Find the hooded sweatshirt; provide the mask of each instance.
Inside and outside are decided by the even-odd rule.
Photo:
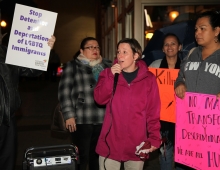
[[[202,60],[202,47],[197,47],[191,54],[188,58],[185,58],[181,64],[180,70],[177,78],[175,84],[175,88],[180,84],[182,83],[186,85],[187,91],[188,92],[194,92],[198,93],[211,94],[215,95],[219,93],[220,91],[220,49],[216,51],[204,60]]]
[[[103,125],[99,139],[97,144],[96,151],[99,155],[115,160],[120,161],[126,161],[131,160],[136,161],[140,161],[140,158],[135,155],[136,147],[142,142],[147,140],[151,142],[151,145],[158,147],[160,146],[160,100],[158,88],[155,76],[149,71],[144,61],[141,60],[136,62],[139,69],[136,77],[129,85],[121,73],[119,75],[116,90],[114,95],[112,95],[113,89],[114,76],[112,73],[110,68],[103,70],[100,74],[99,79],[97,85],[94,90],[94,98],[97,103],[102,105],[105,104],[107,105]]]

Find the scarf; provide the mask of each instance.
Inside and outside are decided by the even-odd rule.
[[[98,81],[98,78],[101,71],[104,70],[103,66],[101,65],[102,61],[102,57],[101,56],[96,60],[92,60],[92,61],[87,58],[87,57],[82,54],[81,54],[76,58],[79,60],[85,65],[87,65],[92,68],[92,70],[93,76],[96,81]]]
[[[166,57],[165,56],[162,60],[159,68],[168,68],[168,65]],[[180,69],[180,67],[181,61],[179,57],[177,57],[177,61],[175,65],[175,69]]]

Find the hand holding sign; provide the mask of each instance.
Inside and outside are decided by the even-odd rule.
[[[184,98],[186,90],[186,86],[184,84],[180,84],[175,88],[175,92],[177,96],[178,97],[182,99]]]
[[[52,35],[48,42],[49,47],[52,49],[53,49],[54,44],[56,40],[55,36]]]
[[[48,61],[49,59],[50,49],[52,49],[55,41],[55,37],[50,35],[53,35],[57,14],[57,13],[52,12],[39,9],[22,5],[16,4],[13,21],[10,37],[7,54],[6,59],[6,63],[19,66],[31,68],[41,70],[47,70]]]

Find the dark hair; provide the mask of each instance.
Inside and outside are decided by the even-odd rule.
[[[137,53],[139,54],[137,55],[139,55],[137,60],[141,59],[142,57],[142,49],[139,43],[136,39],[132,38],[127,38],[120,40],[117,45],[117,50],[118,48],[121,43],[125,43],[129,44],[134,54]]]
[[[163,41],[163,45],[164,47],[164,42],[166,38],[170,36],[175,37],[179,46],[181,45],[180,39],[179,38],[176,34],[172,33],[168,33],[164,35]],[[181,49],[179,52],[178,50],[177,56],[178,58],[183,58],[182,53]],[[163,48],[163,47],[162,46],[162,48]],[[181,57],[181,56],[182,56],[182,57]]]
[[[178,45],[182,45],[181,44],[180,40],[176,34],[172,33],[168,33],[164,35],[163,42],[163,46],[164,44],[164,42],[166,38],[170,36],[175,37],[178,43]]]
[[[211,11],[206,11],[198,15],[197,19],[196,21],[201,18],[206,17],[210,18],[209,19],[210,24],[214,30],[216,27],[220,27],[220,10],[209,10]],[[218,41],[220,41],[220,34],[218,34]]]
[[[73,59],[76,59],[80,54],[80,50],[79,50],[73,55]]]
[[[86,43],[91,40],[94,40],[98,42],[96,38],[92,37],[87,37],[83,39],[80,45],[80,49],[84,49]]]

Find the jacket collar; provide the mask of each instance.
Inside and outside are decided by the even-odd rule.
[[[138,73],[136,78],[131,82],[134,83],[135,83],[140,81],[148,77],[148,74],[149,70],[147,65],[146,64],[143,60],[139,60],[135,62],[137,63],[136,64],[139,69],[138,68]],[[123,83],[127,84],[127,81],[123,78],[119,78],[118,83],[125,84]],[[119,76],[124,76],[121,74],[119,74]]]

